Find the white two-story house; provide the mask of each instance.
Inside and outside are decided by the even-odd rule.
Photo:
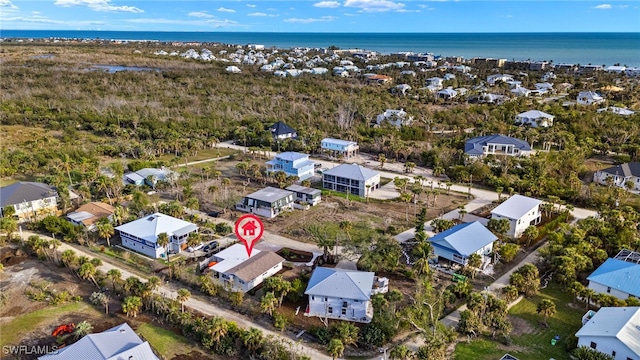
[[[376,120],[376,125],[382,125],[385,121],[391,125],[396,127],[407,126],[411,124],[414,118],[410,116],[402,109],[398,110],[392,109],[386,109],[384,113],[377,115]]]
[[[507,235],[515,238],[520,237],[529,226],[539,224],[541,220],[540,204],[542,204],[541,200],[536,199],[516,194],[512,196],[491,211],[491,219],[506,219],[509,221],[510,227],[506,234]]]
[[[282,212],[292,210],[294,202],[294,193],[290,191],[271,187],[267,187],[245,196],[241,201],[236,204],[236,208],[237,210],[256,214],[268,218],[273,218]]]
[[[532,127],[548,127],[553,126],[554,116],[544,112],[537,110],[532,110],[518,114],[515,118],[516,124],[528,125]]]
[[[275,173],[282,170],[288,176],[295,176],[299,178],[299,180],[305,180],[310,178],[313,176],[315,163],[309,159],[309,155],[295,152],[282,152],[284,153],[277,154],[274,159],[266,162],[267,170],[266,168],[267,173]]]
[[[193,223],[179,219],[160,213],[155,213],[119,226],[114,229],[118,232],[122,241],[122,246],[153,258],[165,257],[167,252],[172,253],[179,253],[187,247],[187,240],[190,233],[198,231],[198,227]],[[169,238],[169,244],[165,247],[161,246],[157,243],[158,237],[161,233],[166,233]]]
[[[326,322],[327,318],[349,321],[368,323],[373,319],[373,307],[370,300],[371,296],[380,293],[386,293],[388,289],[388,278],[376,278],[374,273],[334,268],[317,267],[312,274],[305,292],[309,299],[309,303],[305,312],[304,316],[317,316]]]
[[[333,168],[323,172],[323,189],[332,190],[362,197],[367,197],[373,191],[380,187],[380,175],[378,172],[356,164],[342,164]]]
[[[575,335],[578,339],[578,347],[588,347],[610,356],[615,360],[640,360],[640,307],[602,307],[594,314],[589,319]]]

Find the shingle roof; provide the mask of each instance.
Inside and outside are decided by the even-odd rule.
[[[276,122],[276,123],[269,127],[269,129],[272,133],[272,134],[277,136],[280,135],[288,134],[292,133],[296,133],[296,130],[295,130],[287,125],[284,122],[280,121]]]
[[[342,164],[331,169],[324,171],[323,175],[325,174],[335,176],[356,180],[365,181],[378,175],[378,172],[356,164]]]
[[[254,199],[271,203],[294,193],[290,191],[271,187],[267,187],[252,193],[246,196],[248,198]]]
[[[523,216],[529,212],[534,208],[539,206],[543,201],[536,199],[516,194],[512,196],[505,201],[490,212],[494,214],[513,219],[519,219]]]
[[[244,281],[248,282],[256,278],[278,264],[283,262],[286,260],[272,251],[263,251],[241,263],[237,265],[225,272],[227,274],[232,274]]]
[[[152,351],[148,343],[143,341],[131,328],[126,322],[101,333],[89,334],[73,344],[63,348],[57,352],[39,357],[38,360],[85,360],[89,359],[94,360],[112,360],[128,359],[132,358],[138,360],[158,360],[158,358]]]
[[[640,298],[640,264],[609,258],[593,272],[587,277],[587,280],[596,282],[603,285],[629,294]]]
[[[160,233],[166,233],[170,237],[173,235],[182,235],[197,230],[198,228],[195,224],[160,213],[155,213],[117,227],[114,229],[125,233],[130,234],[147,241],[153,243],[157,242],[157,238]]]
[[[81,206],[74,212],[67,214],[67,218],[68,217],[77,221],[82,221],[86,225],[90,225],[96,222],[101,218],[111,216],[115,211],[114,207],[108,204],[101,202],[91,202]],[[88,214],[88,217],[84,216],[84,214]]]
[[[58,196],[56,190],[52,187],[46,184],[37,182],[16,182],[16,183],[0,188],[0,207],[4,207],[10,205],[20,204],[26,201],[27,202],[43,199],[54,196]]]
[[[489,135],[477,137],[469,139],[465,142],[465,153],[472,155],[482,155],[483,151],[482,147],[487,145],[489,143],[496,144],[513,145],[517,148],[521,150],[530,151],[531,149],[530,145],[526,142],[522,140],[515,138],[497,134]]]
[[[635,354],[640,356],[640,307],[602,307],[596,313],[576,334],[576,337],[587,336],[608,337],[615,338],[625,345]]]
[[[370,299],[374,277],[374,272],[364,272],[360,271],[317,267],[314,271],[309,281],[305,294],[319,296],[340,297],[346,299],[362,300],[366,301]]]
[[[601,170],[601,171],[612,175],[616,175],[620,176],[629,177],[631,176],[640,177],[640,162],[630,162],[628,163],[622,164]]]
[[[496,236],[479,222],[477,221],[470,223],[458,224],[447,230],[437,234],[429,239],[433,246],[443,248],[451,251],[461,256],[467,257],[478,250],[487,245],[494,242],[497,238]]]

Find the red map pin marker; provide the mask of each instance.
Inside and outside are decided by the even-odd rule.
[[[235,235],[245,246],[248,256],[250,257],[254,246],[262,236],[264,232],[264,226],[261,220],[256,216],[252,214],[248,214],[240,217],[235,224]]]

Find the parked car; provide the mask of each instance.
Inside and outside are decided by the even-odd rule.
[[[216,241],[212,241],[214,242],[208,243],[208,244],[204,246],[202,250],[206,253],[207,253],[214,250],[218,248],[218,242]]]
[[[219,211],[213,211],[206,214],[209,216],[212,217],[218,217],[220,213]]]
[[[204,248],[205,245],[203,243],[199,243],[201,244],[195,246],[191,246],[187,248],[187,251],[192,252],[199,250]]]

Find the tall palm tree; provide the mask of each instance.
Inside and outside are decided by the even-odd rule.
[[[67,268],[71,269],[75,264],[77,260],[77,257],[75,251],[71,249],[70,249],[63,251],[61,258],[62,262],[64,263]]]
[[[169,252],[167,248],[167,247],[169,243],[169,238],[167,233],[163,231],[163,233],[158,234],[157,240],[157,244],[164,249],[164,251],[167,257],[167,261],[170,262],[169,256]]]
[[[265,313],[271,316],[273,315],[273,311],[277,308],[278,302],[278,300],[272,291],[268,291],[261,299],[260,304],[260,308],[261,312]]]
[[[107,241],[108,247],[111,247],[110,242],[111,237],[115,234],[115,231],[113,226],[109,220],[108,218],[104,217],[100,219],[99,219],[97,223],[96,224],[96,228],[99,235],[101,237]]]
[[[114,293],[116,290],[116,283],[120,282],[122,277],[122,274],[120,270],[115,268],[109,270],[106,275],[112,282],[112,286]]]
[[[124,300],[122,304],[122,311],[129,317],[136,317],[142,306],[142,300],[140,297],[136,296],[129,296],[124,299]]]
[[[78,270],[78,274],[81,278],[86,279],[90,279],[98,288],[99,286],[95,279],[95,275],[97,274],[97,270],[95,266],[90,262],[86,262],[82,264]]]
[[[182,288],[177,291],[176,301],[177,300],[181,305],[181,311],[184,312],[184,304],[191,296],[191,294],[189,290]]]

